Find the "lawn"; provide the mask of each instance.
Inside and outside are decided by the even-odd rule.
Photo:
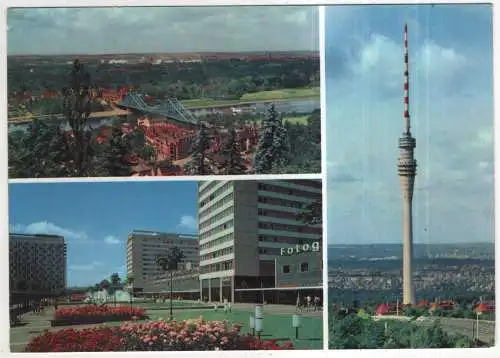
[[[301,317],[301,324],[302,326],[299,331],[299,339],[295,340],[295,331],[292,326],[292,319],[291,315],[279,314],[275,314],[268,312],[264,308],[264,330],[262,338],[267,340],[272,339],[278,339],[280,343],[284,343],[280,340],[292,340],[297,349],[323,349],[323,321],[321,317]],[[243,325],[242,333],[250,333],[249,323],[249,319],[253,311],[251,310],[238,309],[226,314],[222,309],[216,310],[204,308],[196,309],[183,309],[177,305],[178,310],[174,308],[174,319],[181,320],[197,318],[201,316],[206,320],[226,320],[230,323],[239,323]],[[16,328],[11,328],[11,347],[13,351],[18,352],[22,351],[29,340],[42,333],[46,329],[53,331],[61,329],[63,327],[51,328],[49,321],[52,317],[46,313],[39,316],[34,316],[30,318],[30,324]],[[163,309],[152,309],[145,311],[151,320],[160,319],[169,320],[169,311],[167,303],[163,304],[149,304],[149,308],[154,305],[156,308],[163,307]],[[75,325],[66,327],[67,328],[72,327],[76,329],[95,327],[101,325]],[[105,326],[118,326],[124,322],[106,322]]]
[[[241,97],[241,101],[256,101],[279,100],[295,99],[306,98],[319,98],[320,94],[320,87],[314,87],[312,88],[308,88],[286,89],[269,91],[265,91],[245,94]]]
[[[265,91],[244,94],[239,100],[226,100],[204,99],[193,99],[180,101],[186,108],[203,107],[221,106],[243,104],[247,103],[262,102],[277,100],[310,99],[308,98],[319,98],[320,94],[320,87],[314,87],[312,88],[284,89],[281,90]]]
[[[304,115],[306,116],[290,117],[283,117],[283,121],[285,122],[289,122],[293,124],[299,124],[306,125],[310,115]]]
[[[262,338],[265,339],[292,340],[295,348],[302,349],[323,349],[323,322],[321,317],[301,317],[301,323],[302,327],[299,330],[299,339],[295,340],[295,330],[292,326],[292,317],[287,315],[270,314],[264,311],[264,330]],[[238,310],[234,310],[229,313],[224,313],[222,309],[217,310],[203,310],[178,310],[174,311],[174,316],[176,320],[192,319],[202,317],[207,320],[226,320],[230,323],[239,323],[243,325],[242,332],[247,334],[251,331],[249,327],[249,319],[252,313],[250,311]],[[148,311],[151,319],[157,319],[159,318],[168,319],[169,315],[169,310],[159,311]]]

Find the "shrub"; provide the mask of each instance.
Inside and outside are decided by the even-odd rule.
[[[118,327],[111,328],[103,326],[92,329],[75,330],[71,328],[60,330],[56,332],[46,332],[32,340],[27,346],[26,351],[31,352],[86,352],[109,351],[196,351],[219,350],[278,350],[293,349],[293,345],[289,342],[280,346],[275,340],[260,340],[252,336],[239,334],[241,326],[237,325],[230,326],[227,321],[205,321],[201,318],[196,320],[188,320],[181,322],[168,322],[160,320],[141,324],[127,322]]]
[[[131,319],[132,317],[143,318],[145,315],[145,309],[131,306],[122,306],[112,307],[105,305],[86,305],[84,306],[65,308],[58,308],[55,313],[55,320],[77,320],[82,318],[99,317],[111,317],[116,318],[121,317],[125,319]]]

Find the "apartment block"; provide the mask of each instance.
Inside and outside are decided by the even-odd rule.
[[[199,266],[199,251],[198,236],[185,234],[154,232],[156,231],[135,230],[128,234],[126,259],[127,263],[127,274],[134,277],[133,290],[141,291],[149,286],[148,282],[156,280],[164,274],[156,262],[158,256],[164,254],[172,247],[177,247],[184,253],[184,258],[179,268],[185,269]]]
[[[200,182],[198,188],[198,200],[200,263],[200,285],[202,297],[214,301],[226,299],[235,302],[235,293],[239,290],[276,287],[276,258],[281,256],[282,251],[306,245],[312,246],[322,242],[322,225],[307,225],[296,218],[308,205],[322,197],[322,186],[320,180],[289,180],[243,181],[212,181]]]
[[[67,249],[64,237],[56,235],[33,235],[15,234],[9,234],[9,283],[11,292],[37,292],[51,294],[56,294],[61,292],[66,288],[67,258]]]

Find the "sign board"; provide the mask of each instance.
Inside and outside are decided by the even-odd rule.
[[[320,243],[321,242],[317,241],[316,242],[308,243],[301,245],[298,244],[294,246],[286,248],[281,248],[281,256],[289,256],[307,252],[316,252],[320,251]]]

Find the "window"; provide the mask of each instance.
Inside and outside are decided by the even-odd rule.
[[[305,263],[301,263],[300,268],[300,272],[308,272],[308,264],[307,262]]]
[[[290,272],[290,265],[284,265],[282,268],[283,274],[289,274]]]

